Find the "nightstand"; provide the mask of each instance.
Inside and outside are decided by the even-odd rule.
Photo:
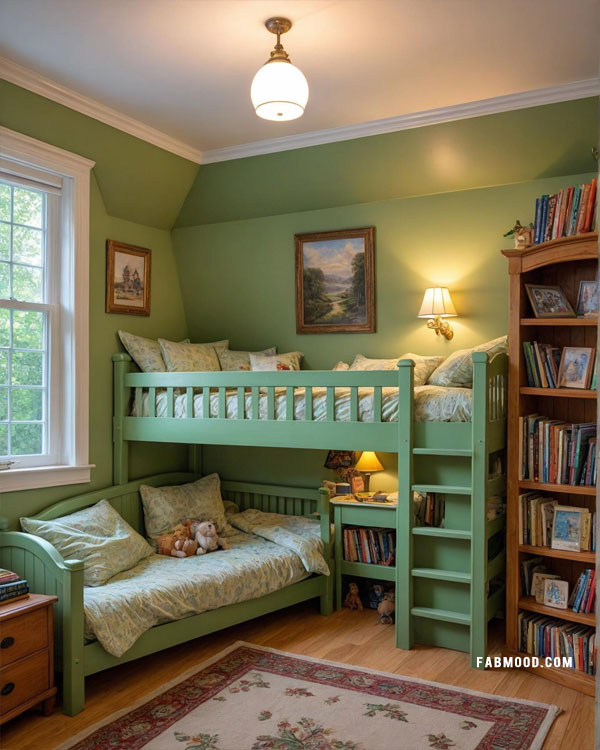
[[[54,685],[53,642],[53,604],[58,597],[32,594],[28,598],[20,599],[0,605],[0,725],[42,702],[44,715],[50,715],[54,708],[56,689]]]
[[[342,605],[342,575],[363,578],[377,579],[392,582],[396,582],[396,566],[358,562],[352,562],[344,560],[343,547],[343,527],[348,526],[353,526],[365,528],[374,527],[396,531],[396,517],[397,503],[359,502],[351,496],[336,496],[329,501],[334,508],[335,573],[336,609],[340,609]]]

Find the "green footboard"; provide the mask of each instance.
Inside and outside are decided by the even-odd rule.
[[[299,602],[318,597],[322,614],[330,614],[333,606],[333,576],[314,576],[262,597],[157,626],[146,632],[125,655],[119,658],[110,655],[96,642],[84,643],[83,564],[78,561],[65,561],[52,545],[39,537],[19,532],[0,532],[0,566],[17,572],[29,581],[31,590],[37,593],[56,595],[59,599],[55,606],[55,639],[56,667],[63,675],[63,711],[72,716],[84,708],[84,681],[86,676]],[[319,515],[321,536],[326,557],[332,569],[329,494],[325,491],[238,482],[221,481],[222,496],[237,503],[242,509],[255,508],[290,515]],[[141,483],[156,486],[185,483],[196,479],[197,475],[189,473],[159,475],[85,494],[57,503],[35,517],[39,519],[53,519],[89,506],[105,497],[137,531],[144,534],[143,514],[139,492]]]

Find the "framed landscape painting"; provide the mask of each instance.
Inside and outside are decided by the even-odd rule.
[[[107,240],[107,273],[106,296],[106,313],[114,313],[142,315],[146,316],[150,315],[150,294],[151,250],[111,240]]]
[[[321,333],[375,333],[374,237],[374,227],[295,235],[296,297],[296,326],[298,334]]]

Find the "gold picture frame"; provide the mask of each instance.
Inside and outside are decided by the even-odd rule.
[[[151,250],[113,240],[107,240],[107,266],[106,299],[105,312],[110,313],[150,316],[151,259]]]

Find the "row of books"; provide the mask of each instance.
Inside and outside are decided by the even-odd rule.
[[[567,377],[561,377],[561,367],[562,349],[551,345],[535,341],[524,341],[522,344],[526,369],[527,380],[529,387],[546,388],[574,387]],[[597,388],[597,353],[592,350],[593,366],[588,368],[589,372],[586,378],[584,372],[577,382],[584,381],[584,386],[593,389]]]
[[[596,423],[570,423],[560,420],[556,420],[536,414],[519,417],[520,479],[547,483],[592,486],[596,485]]]
[[[21,578],[18,574],[6,569],[0,568],[0,603],[4,603],[13,600],[27,597],[29,594],[29,585],[27,580]]]
[[[534,230],[534,244],[540,243],[565,236],[570,236],[591,231],[593,224],[597,181],[595,177],[592,182],[561,189],[557,194],[544,195],[536,200]]]
[[[595,646],[595,629],[547,616],[521,611],[518,616],[519,648],[521,652],[541,657],[546,657],[570,659],[570,668],[594,676],[596,659]]]
[[[595,569],[588,569],[583,573],[581,573],[571,595],[568,605],[574,612],[591,613],[595,611]]]
[[[388,529],[370,528],[352,528],[348,527],[343,530],[343,543],[344,559],[349,562],[357,562],[384,565],[393,565],[395,552],[395,532]]]
[[[534,491],[524,492],[519,497],[519,536],[520,544],[534,546],[540,546],[553,547],[555,511],[557,507],[563,508],[553,497],[544,495]],[[568,506],[573,510],[581,513],[580,551],[596,551],[596,531],[595,514],[584,507],[579,508]]]
[[[444,525],[445,511],[445,495],[438,493],[423,493],[415,492],[414,496],[415,506],[415,525],[420,526],[442,527]]]

